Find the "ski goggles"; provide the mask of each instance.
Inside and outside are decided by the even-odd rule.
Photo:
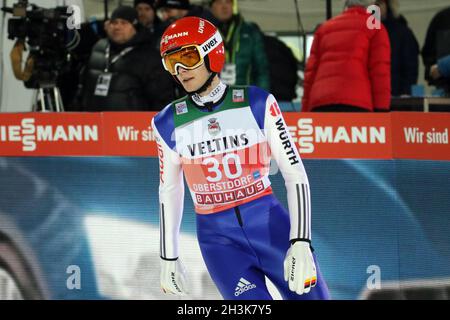
[[[222,38],[219,32],[217,30],[216,33],[202,44],[200,45],[187,45],[168,52],[163,55],[162,60],[163,65],[165,69],[173,75],[178,75],[178,66],[190,70],[195,69],[204,63],[204,57],[216,48],[222,43]]]

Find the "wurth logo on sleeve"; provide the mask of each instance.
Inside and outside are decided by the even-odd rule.
[[[291,142],[289,138],[289,134],[287,130],[282,117],[280,117],[276,122],[277,130],[279,133],[279,138],[281,139],[283,147],[287,156],[289,157],[290,164],[293,165],[297,164],[300,162],[294,148],[296,148],[295,144],[291,144]]]

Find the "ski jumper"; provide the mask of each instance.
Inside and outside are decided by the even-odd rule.
[[[187,96],[170,104],[154,117],[152,124],[158,147],[160,175],[159,197],[160,203],[161,257],[165,259],[176,259],[179,255],[178,240],[183,208],[184,190],[183,173],[187,183],[197,215],[197,235],[202,255],[212,279],[225,299],[272,299],[265,283],[265,276],[271,280],[284,299],[329,299],[328,290],[316,260],[317,276],[317,285],[308,293],[300,295],[290,291],[283,275],[283,262],[291,241],[299,239],[305,241],[311,241],[311,217],[310,190],[307,176],[298,152],[274,96],[259,88],[251,86],[227,86],[221,83],[210,94],[216,102],[205,107],[196,95]],[[281,205],[273,194],[269,178],[270,159],[274,159],[285,181],[288,201],[288,211]]]

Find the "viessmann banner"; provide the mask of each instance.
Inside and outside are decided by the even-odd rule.
[[[9,297],[21,296],[28,299],[175,299],[170,295],[164,295],[160,289],[159,268],[159,162],[151,124],[154,113],[18,113],[0,115],[0,203],[0,277],[9,287]],[[310,182],[313,244],[333,299],[447,299],[450,286],[450,156],[448,137],[450,114],[437,113],[343,114],[286,113],[285,117],[297,147],[305,158],[303,162]],[[204,264],[197,240],[196,215],[190,194],[186,188],[180,238],[181,248],[180,256],[187,269],[191,287],[188,299],[222,299]],[[272,189],[284,206],[288,208],[284,180],[279,170],[270,172]],[[273,286],[269,291],[280,298]]]
[[[374,114],[329,113],[325,114],[305,113],[285,113],[285,119],[295,142],[303,158],[319,159],[325,158],[372,159],[413,159],[450,160],[449,136],[450,122],[450,113],[394,113]],[[115,112],[113,113],[13,113],[0,115],[0,156],[44,156],[48,155],[61,156],[157,156],[157,150],[151,125],[155,112]]]

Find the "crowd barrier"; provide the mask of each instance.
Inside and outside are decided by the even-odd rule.
[[[394,112],[381,114],[323,113],[286,113],[285,118],[294,139],[303,158],[402,159],[450,160],[449,135],[450,113],[414,113]],[[151,120],[155,113],[132,113],[22,113],[2,114],[0,121],[0,155],[10,156],[157,156],[156,146],[151,126]]]

